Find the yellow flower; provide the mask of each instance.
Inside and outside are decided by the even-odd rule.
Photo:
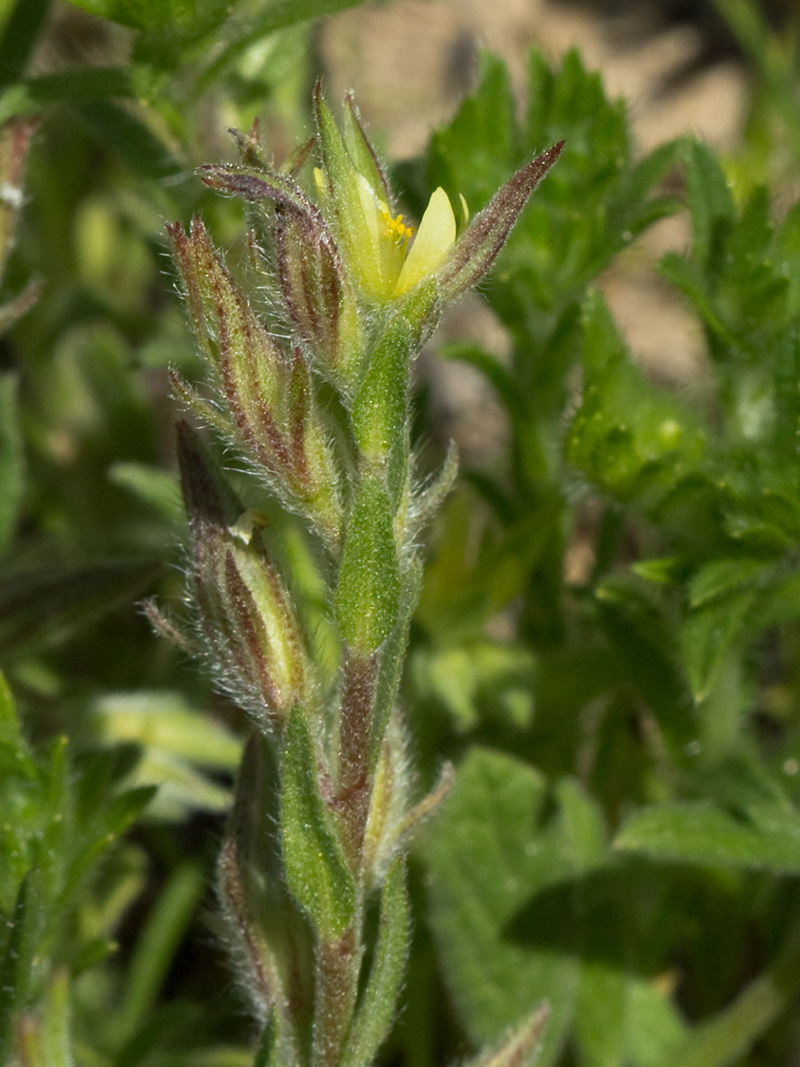
[[[364,296],[379,301],[388,301],[403,295],[438,270],[447,258],[456,238],[456,221],[447,193],[440,187],[433,193],[417,230],[406,223],[402,215],[395,213],[384,177],[373,151],[348,100],[345,112],[345,135],[340,132],[324,99],[317,95],[317,127],[323,155],[323,167],[315,170],[315,178],[321,207],[335,230],[346,267]]]

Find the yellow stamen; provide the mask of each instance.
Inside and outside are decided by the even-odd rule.
[[[386,234],[392,237],[399,243],[408,242],[414,234],[416,228],[412,226],[408,226],[404,223],[402,214],[399,214],[393,219],[388,211],[382,211],[382,216],[385,227]]]

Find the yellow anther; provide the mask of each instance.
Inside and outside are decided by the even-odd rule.
[[[383,211],[382,216],[387,235],[391,236],[399,242],[409,241],[415,232],[415,227],[405,225],[402,214],[399,214],[393,219],[388,211]]]

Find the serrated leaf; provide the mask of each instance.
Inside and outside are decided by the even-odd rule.
[[[707,269],[715,265],[714,260],[721,250],[721,240],[726,235],[734,217],[734,206],[729,184],[716,156],[710,148],[702,142],[694,140],[686,144],[687,185],[693,232],[693,257]]]
[[[683,661],[694,696],[697,701],[705,699],[713,689],[725,659],[744,636],[751,613],[758,599],[758,591],[746,588],[726,595],[721,599],[712,599],[699,608],[691,612],[681,628],[680,638]]]
[[[583,319],[585,379],[582,402],[572,421],[566,443],[567,458],[602,488],[623,500],[664,494],[700,464],[704,453],[705,435],[698,422],[672,395],[649,385],[640,370],[632,363],[603,298],[592,292],[585,301]]]
[[[353,919],[355,904],[355,887],[344,856],[328,821],[319,787],[313,744],[303,711],[295,708],[290,717],[285,740],[281,789],[281,839],[287,883],[292,894],[307,914],[321,936],[328,938],[342,934]]]
[[[428,162],[428,183],[430,187],[443,185],[453,204],[458,203],[459,194],[465,197],[471,214],[482,208],[515,168],[519,161],[519,135],[515,118],[515,103],[507,70],[501,59],[485,54],[482,58],[481,82],[475,93],[465,98],[451,123],[434,134],[431,141]],[[536,138],[547,136],[540,131]]]
[[[639,853],[658,860],[771,871],[786,874],[800,874],[800,816],[777,805],[750,805],[744,813],[733,814],[706,801],[676,801],[642,808],[628,819],[614,840],[614,849]]]
[[[694,575],[688,585],[689,606],[694,609],[703,606],[711,601],[745,587],[753,587],[773,565],[759,558],[735,557],[715,560],[700,568]]]
[[[348,1067],[369,1067],[388,1032],[397,1009],[397,1002],[403,981],[410,938],[410,909],[405,884],[405,866],[402,857],[397,857],[389,868],[382,890],[380,924],[377,946],[367,985],[360,1003],[344,1056],[343,1063]]]

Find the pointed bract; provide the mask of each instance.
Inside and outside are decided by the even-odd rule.
[[[563,141],[558,143],[516,172],[492,198],[489,203],[474,219],[466,231],[459,237],[438,276],[444,300],[449,302],[476,284],[488,272],[509,235],[529,197],[559,157],[564,145]]]
[[[494,1048],[483,1052],[459,1067],[533,1067],[538,1053],[541,1035],[546,1024],[550,1009],[545,1001],[522,1023],[509,1032]]]
[[[292,707],[308,698],[310,670],[302,636],[287,592],[275,568],[256,537],[245,539],[234,524],[242,509],[210,463],[197,435],[184,423],[178,426],[178,454],[182,490],[192,533],[193,575],[207,654],[222,688],[249,709],[263,727],[273,727],[285,721]]]

